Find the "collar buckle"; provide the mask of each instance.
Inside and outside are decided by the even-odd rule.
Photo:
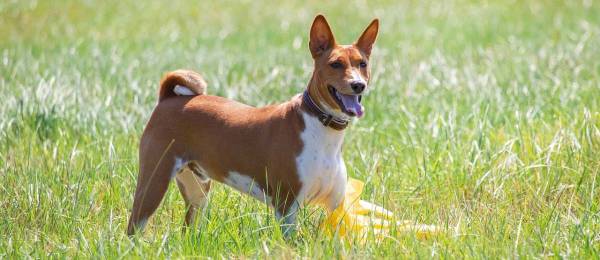
[[[329,127],[336,130],[344,130],[348,125],[350,121],[338,118],[326,112],[325,112],[316,105],[311,98],[308,93],[308,91],[305,91],[302,98],[304,102],[302,103],[310,113],[316,117],[325,127]]]
[[[333,120],[333,116],[328,114],[322,114],[318,116],[319,121],[326,127],[330,125],[330,124]]]

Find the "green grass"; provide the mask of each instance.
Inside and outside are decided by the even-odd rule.
[[[600,5],[592,1],[385,1],[345,1],[341,3],[253,1],[163,1],[50,1],[10,0],[0,4],[0,258],[43,257],[184,257],[188,256],[239,257],[314,257],[389,258],[406,257],[437,258],[528,257],[600,258]],[[137,173],[137,147],[140,134],[157,99],[158,80],[165,71],[187,67],[201,72],[209,83],[209,93],[229,97],[257,106],[286,100],[306,87],[312,68],[306,37],[312,19],[317,12],[326,14],[340,43],[351,43],[374,16],[380,18],[382,27],[372,58],[372,92],[364,99],[367,115],[347,131],[344,154],[350,176],[367,182],[363,198],[378,203],[395,212],[399,218],[442,226],[446,234],[423,242],[410,234],[393,234],[381,242],[371,239],[363,245],[330,239],[319,232],[320,209],[306,208],[299,218],[300,228],[296,239],[283,240],[269,208],[217,184],[200,227],[187,235],[181,233],[184,205],[174,184],[141,238],[133,240],[124,235]]]

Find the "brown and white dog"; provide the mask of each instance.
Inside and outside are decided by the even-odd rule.
[[[318,15],[311,26],[309,47],[314,61],[314,70],[306,91],[281,104],[257,108],[220,97],[206,95],[206,83],[200,75],[192,71],[179,70],[168,73],[160,83],[159,100],[143,133],[140,144],[139,157],[140,171],[127,231],[130,235],[144,227],[148,219],[155,211],[163,198],[171,180],[175,179],[187,205],[186,226],[192,224],[198,211],[205,207],[212,180],[226,184],[274,207],[277,217],[282,223],[283,233],[287,235],[294,230],[296,217],[299,207],[308,203],[322,205],[330,211],[336,209],[344,198],[347,176],[341,150],[345,128],[353,117],[362,117],[364,109],[361,103],[362,95],[368,88],[370,72],[369,57],[378,33],[379,22],[374,19],[353,45],[338,45],[326,20],[322,15]]]

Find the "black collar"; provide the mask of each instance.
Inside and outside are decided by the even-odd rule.
[[[349,124],[349,120],[339,118],[325,112],[313,101],[306,89],[303,94],[302,100],[302,104],[306,109],[309,113],[317,117],[317,118],[325,127],[329,127],[336,130],[342,130],[346,128]]]

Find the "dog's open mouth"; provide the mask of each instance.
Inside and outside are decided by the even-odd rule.
[[[364,107],[361,105],[362,95],[349,95],[340,93],[332,86],[328,86],[328,89],[331,95],[341,108],[344,113],[352,117],[356,116],[358,117],[362,117],[364,113]]]

